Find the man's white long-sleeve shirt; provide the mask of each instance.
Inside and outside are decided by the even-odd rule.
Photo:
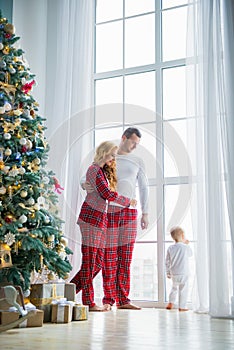
[[[117,155],[116,159],[117,167],[117,191],[119,195],[125,196],[129,198],[136,198],[136,187],[138,183],[140,201],[142,213],[148,213],[148,182],[147,177],[145,173],[145,168],[143,160],[137,156],[133,154],[128,154],[124,155]],[[116,204],[113,201],[112,204]]]
[[[189,273],[189,257],[191,257],[193,253],[189,245],[182,242],[178,242],[168,247],[166,258],[166,273],[172,275],[170,276],[179,275],[188,275]]]

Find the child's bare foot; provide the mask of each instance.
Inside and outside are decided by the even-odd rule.
[[[171,310],[173,308],[174,304],[172,303],[168,303],[167,307],[166,308],[167,310]]]
[[[89,311],[92,312],[102,312],[109,311],[106,306],[106,305],[101,306],[95,305],[93,307],[89,307]]]

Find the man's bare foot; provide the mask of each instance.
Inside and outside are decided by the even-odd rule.
[[[133,304],[129,303],[128,304],[124,304],[124,305],[117,306],[117,309],[122,309],[137,310],[141,310],[141,307],[139,307]]]
[[[101,306],[95,305],[93,307],[89,307],[89,311],[92,312],[105,312],[110,310],[110,309],[108,310],[106,306],[106,305]]]
[[[190,310],[186,308],[179,308],[180,313],[181,312],[188,311]]]

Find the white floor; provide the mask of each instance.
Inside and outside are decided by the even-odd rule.
[[[67,324],[55,324],[47,323],[42,326],[44,327],[36,328],[14,329],[0,334],[0,350],[18,349],[17,350],[37,349],[58,350],[74,349],[107,350],[169,349],[190,350],[196,349],[203,350],[225,350],[234,349],[234,320],[218,319],[211,318],[206,314],[197,314],[192,311],[180,313],[176,310],[169,311],[162,309],[152,309],[146,308],[139,311],[127,310],[114,310],[104,313],[89,313],[89,317],[88,321],[78,321]]]

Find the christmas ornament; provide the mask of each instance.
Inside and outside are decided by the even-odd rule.
[[[27,216],[23,214],[23,216],[22,214],[19,218],[20,223],[22,223],[22,224],[26,222],[27,222],[28,218],[27,220]]]
[[[6,23],[4,26],[4,31],[7,33],[11,34],[11,35],[15,33],[15,29],[14,25],[13,25],[10,23]]]
[[[20,193],[20,196],[23,198],[27,197],[28,193],[26,190],[22,190]]]
[[[11,249],[8,244],[0,243],[0,269],[3,268],[7,267],[11,267],[12,265],[11,253]]]
[[[3,139],[10,140],[11,138],[11,134],[7,133],[4,133],[3,137],[5,138]],[[0,111],[0,113],[1,113],[1,112]]]
[[[7,245],[11,246],[15,241],[15,235],[10,232],[8,233],[4,236],[4,241]]]
[[[5,153],[6,156],[10,156],[12,153],[11,149],[7,148],[4,153]]]
[[[3,185],[1,188],[0,186],[0,195],[4,195],[6,193],[6,189]]]

